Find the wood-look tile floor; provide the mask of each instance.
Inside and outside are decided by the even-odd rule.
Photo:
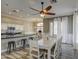
[[[79,51],[74,51],[73,48],[73,46],[68,44],[62,44],[62,52],[61,59],[78,59],[78,55],[77,57],[78,53],[77,52]]]
[[[6,52],[1,54],[1,59],[29,59],[29,49],[19,49],[21,50],[14,51],[13,50],[10,54]]]
[[[7,53],[2,53],[1,55],[1,59],[29,59],[29,49],[22,49],[20,50],[14,51],[9,54]],[[77,57],[78,54],[77,51],[74,51],[72,45],[62,44],[62,51],[61,58],[58,59],[78,59],[78,55]]]

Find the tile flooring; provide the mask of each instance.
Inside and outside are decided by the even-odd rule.
[[[77,51],[75,51],[73,50],[73,46],[72,45],[68,45],[68,44],[62,44],[62,54],[61,54],[61,58],[58,59],[79,59],[77,57],[78,54],[77,54]],[[28,57],[29,57],[29,54],[28,54],[29,52],[27,51],[27,49],[26,50],[19,50],[11,53],[11,54],[7,54],[7,53],[5,53],[1,55],[1,59],[29,59]],[[27,53],[24,52],[26,51]],[[28,49],[29,50],[29,49]]]
[[[68,44],[62,44],[62,52],[61,59],[78,59],[78,55],[77,57],[78,54],[76,50],[75,52],[73,49],[73,46]]]
[[[28,54],[29,50],[28,52],[29,49],[18,49],[20,50],[12,51],[10,54],[6,52],[1,54],[1,59],[29,59],[29,52]]]

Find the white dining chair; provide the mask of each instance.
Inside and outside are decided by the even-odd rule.
[[[30,59],[42,59],[43,54],[44,53],[40,52],[38,44],[38,41],[36,40],[30,40]]]
[[[51,54],[51,58],[56,59],[58,59],[59,55],[59,41],[58,39],[55,45],[54,45],[51,51],[52,53]]]
[[[59,56],[62,52],[62,46],[61,48],[62,42],[62,37],[60,37],[59,40],[59,45],[58,43],[59,47]]]

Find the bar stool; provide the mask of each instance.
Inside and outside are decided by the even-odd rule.
[[[22,39],[21,42],[22,48],[25,48],[26,46],[26,39]]]
[[[11,50],[15,50],[16,49],[16,45],[15,41],[10,41],[8,42],[8,46],[7,50],[10,54]]]

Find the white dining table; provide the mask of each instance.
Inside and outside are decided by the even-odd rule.
[[[48,50],[48,59],[51,59],[51,49],[55,44],[57,40],[55,39],[51,39],[47,40],[48,44],[45,44],[43,39],[39,39],[41,40],[38,40],[39,49],[44,49]],[[49,40],[50,40],[50,41],[49,42]]]

